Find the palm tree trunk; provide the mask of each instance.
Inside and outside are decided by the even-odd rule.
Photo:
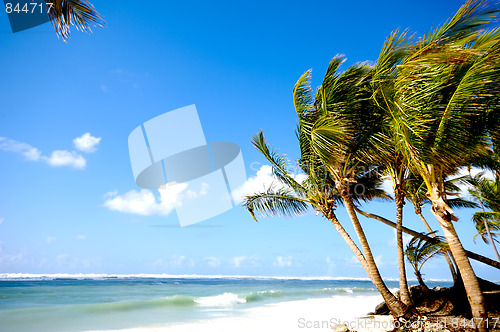
[[[419,216],[425,227],[432,237],[437,238],[437,236],[432,229],[423,215],[422,212],[421,206],[417,204],[414,204],[415,213]],[[444,255],[443,255],[449,267],[451,274],[452,274],[453,282],[456,283],[457,279],[457,274],[454,266],[453,263],[450,258],[451,252],[447,251],[444,251]]]
[[[366,260],[369,271],[369,276],[372,282],[382,296],[393,316],[398,317],[405,316],[408,310],[407,306],[395,297],[386,286],[381,276],[363,230],[355,212],[352,198],[347,193],[346,186],[343,183],[337,184],[337,188],[340,193],[359,240]]]
[[[466,255],[470,258],[482,263],[488,265],[497,269],[500,269],[500,263],[487,257],[478,254],[467,250],[465,250]],[[363,211],[356,207],[353,208],[362,215],[368,218],[374,219],[379,221],[395,229],[397,224],[385,218],[378,215]],[[403,232],[416,237],[422,239],[429,241],[433,241],[436,240],[422,233],[417,232],[411,229],[407,228],[403,226]]]
[[[420,285],[421,285],[423,291],[424,290],[428,290],[428,288],[426,284],[424,282],[421,274],[420,271],[416,270],[415,269],[415,274]]]
[[[363,268],[368,275],[369,275],[369,269],[365,258],[363,254],[356,244],[345,230],[341,224],[338,220],[335,214],[331,213],[329,213],[328,218],[332,223],[338,232],[353,252],[361,264]]]
[[[484,298],[480,288],[479,283],[453,225],[452,220],[457,220],[453,213],[452,209],[446,203],[442,196],[445,190],[440,190],[443,186],[438,183],[431,183],[432,189],[431,202],[432,200],[432,212],[438,221],[443,230],[445,238],[449,246],[454,258],[464,284],[474,319],[476,319],[477,327],[480,332],[487,331],[486,321],[487,315],[486,306]]]
[[[403,243],[403,231],[402,233],[403,221],[404,195],[401,189],[401,185],[397,184],[394,189],[395,198],[397,210],[396,208],[396,234],[397,250],[398,258],[399,276],[400,296],[401,300],[404,304],[408,306],[412,304],[409,293],[405,265],[405,257]]]

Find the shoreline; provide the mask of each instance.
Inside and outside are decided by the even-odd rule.
[[[339,296],[328,298],[324,298],[289,301],[242,309],[234,317],[220,317],[190,322],[126,328],[109,330],[88,330],[84,332],[190,332],[194,331],[213,332],[225,331],[246,332],[309,331],[332,331],[332,328],[340,327],[345,321],[353,325],[359,325],[360,320],[381,301],[382,297],[378,295],[367,296],[361,295]],[[342,301],[342,305],[336,313],[332,313],[332,307],[338,306],[338,301]],[[388,330],[382,329],[377,331],[383,332]],[[392,318],[387,316],[384,321]]]

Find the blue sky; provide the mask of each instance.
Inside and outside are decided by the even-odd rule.
[[[49,273],[141,273],[364,277],[364,272],[331,224],[312,213],[302,217],[265,219],[256,224],[241,206],[191,227],[180,228],[176,213],[142,215],[111,210],[106,202],[112,197],[130,197],[142,194],[134,182],[129,160],[127,137],[136,126],[162,113],[195,103],[207,141],[232,141],[241,147],[248,177],[265,176],[265,161],[250,144],[252,136],[262,128],[271,144],[294,160],[299,155],[294,133],[296,123],[291,96],[292,87],[300,75],[309,68],[313,68],[313,85],[318,85],[331,58],[337,54],[346,54],[346,66],[359,61],[375,61],[384,40],[393,29],[400,28],[422,35],[443,22],[459,8],[461,1],[363,1],[351,2],[317,1],[308,3],[295,1],[207,2],[195,1],[177,2],[163,1],[141,6],[135,1],[120,1],[119,5],[109,1],[93,0],[94,5],[106,19],[108,26],[89,35],[74,30],[68,44],[58,40],[50,23],[13,35],[6,14],[0,15],[0,98],[0,166],[0,272]],[[397,277],[396,252],[393,230],[370,220],[362,220],[384,277]],[[490,246],[472,243],[473,228],[469,211],[458,211],[457,229],[466,248],[493,258]],[[451,278],[442,260],[437,259],[427,263],[423,271],[427,278]],[[394,219],[393,204],[373,202],[367,209]],[[479,276],[498,280],[498,271],[480,264],[473,264]],[[408,205],[405,222],[408,227],[424,230]],[[346,213],[340,208],[338,218],[350,229]],[[158,193],[152,193],[157,201],[143,213],[152,212],[159,199]],[[426,216],[437,228],[437,223],[425,207]]]

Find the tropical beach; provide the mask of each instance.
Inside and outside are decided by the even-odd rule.
[[[146,8],[125,0],[120,7],[99,0],[44,1],[40,5],[6,1],[1,43],[6,51],[0,57],[0,70],[4,75],[0,113],[0,202],[0,331],[125,331],[328,331],[345,332],[414,331],[500,331],[500,255],[497,247],[500,223],[500,4],[484,0],[374,4],[366,0],[358,4],[257,2],[240,4],[226,2],[162,3]],[[57,64],[25,66],[33,53],[44,59],[58,59]]]

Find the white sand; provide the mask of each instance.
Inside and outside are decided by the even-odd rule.
[[[388,325],[389,317],[376,317],[377,326],[389,328],[373,328],[373,320],[370,322],[359,318],[374,310],[375,306],[383,300],[380,296],[336,296],[331,298],[315,299],[277,303],[259,307],[245,309],[238,311],[237,316],[217,318],[186,323],[134,328],[112,331],[117,332],[204,332],[270,332],[293,331],[330,331],[343,322],[347,323],[353,329],[360,331],[386,331],[392,329]],[[367,325],[363,329],[363,323]],[[113,332],[109,330],[105,332]]]

